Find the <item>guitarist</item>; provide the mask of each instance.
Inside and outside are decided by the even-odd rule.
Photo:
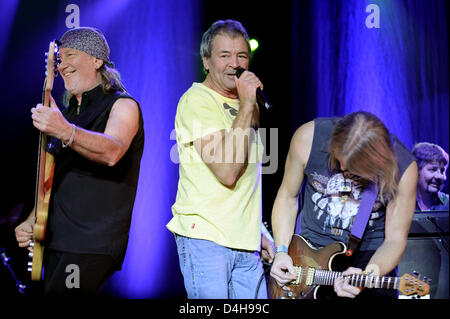
[[[295,279],[296,275],[292,260],[287,251],[294,231],[301,234],[314,248],[320,248],[339,240],[347,244],[353,221],[358,211],[362,193],[369,181],[377,185],[379,192],[358,250],[350,257],[343,256],[349,263],[341,266],[344,275],[366,272],[376,275],[384,275],[394,272],[406,247],[408,234],[414,211],[418,169],[413,156],[397,138],[389,133],[384,124],[375,116],[366,112],[355,112],[341,118],[318,118],[301,126],[294,134],[287,157],[283,180],[274,203],[272,214],[272,224],[276,249],[276,253],[271,270],[271,275],[281,287]],[[328,293],[328,298],[343,297],[353,298],[361,293],[362,289],[349,285],[348,280],[340,279],[335,280],[333,288]],[[382,289],[366,289],[360,296],[396,297],[395,291]],[[304,203],[296,225],[298,194],[304,181]]]
[[[69,30],[61,36],[59,72],[63,78],[68,97],[68,107],[61,112],[52,98],[50,108],[39,104],[31,110],[33,125],[52,138],[49,145],[53,143],[56,162],[49,212],[44,280],[44,295],[95,295],[109,276],[121,267],[127,245],[132,210],[136,192],[144,140],[143,121],[139,105],[126,91],[120,80],[120,75],[109,60],[109,47],[103,34],[95,28],[82,27]],[[33,212],[28,219],[16,228],[16,237],[20,246],[25,247],[30,244],[34,219]],[[67,274],[66,269],[69,264],[79,266],[79,287],[66,287]]]

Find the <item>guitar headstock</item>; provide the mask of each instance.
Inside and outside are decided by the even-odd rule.
[[[54,80],[57,75],[57,67],[60,61],[58,44],[56,40],[50,42],[48,52],[45,53],[46,57],[45,61],[46,63],[46,71],[45,73],[46,77],[44,91],[51,91],[53,87]]]
[[[430,289],[429,283],[430,279],[427,280],[426,277],[421,278],[421,275],[414,276],[409,274],[404,274],[400,279],[399,290],[402,294],[407,296],[411,295],[416,294],[420,296],[424,296],[428,294]]]

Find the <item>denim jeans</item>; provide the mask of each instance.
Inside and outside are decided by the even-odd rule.
[[[184,279],[185,288],[190,299],[254,299],[260,281],[257,299],[267,299],[267,294],[266,282],[263,274],[263,268],[259,252],[248,251],[231,249],[217,244],[211,241],[191,238],[176,235],[176,240],[180,266]]]

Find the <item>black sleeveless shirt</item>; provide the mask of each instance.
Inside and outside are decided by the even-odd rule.
[[[111,255],[120,265],[123,261],[127,245],[132,212],[137,188],[140,165],[144,144],[144,131],[142,115],[140,110],[139,129],[128,150],[116,165],[111,167],[88,160],[74,151],[70,148],[61,148],[59,140],[51,139],[48,148],[55,153],[55,171],[50,202],[48,228],[49,247],[60,251],[76,253],[90,253]],[[70,100],[69,107],[62,112],[68,121],[87,130],[103,133],[113,105],[119,98],[133,98],[119,91],[106,95],[100,85],[90,91],[83,93],[82,100],[79,110],[75,96]]]
[[[328,165],[329,157],[328,144],[333,132],[335,124],[342,118],[318,118],[314,120],[314,135],[310,155],[305,170],[306,179],[304,187],[303,200],[301,212],[297,218],[295,233],[300,234],[309,240],[313,246],[322,247],[337,241],[347,243],[354,220],[358,212],[361,199],[365,188],[362,182],[356,177],[348,177],[340,170],[331,171]],[[374,251],[384,242],[385,218],[386,206],[381,203],[379,194],[373,207],[369,221],[364,234],[360,248],[361,251]],[[393,142],[399,170],[399,178],[401,178],[404,172],[415,159],[406,147],[395,136],[391,135]]]

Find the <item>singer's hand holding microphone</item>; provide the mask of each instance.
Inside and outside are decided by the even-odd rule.
[[[242,68],[236,69],[236,78],[247,81],[249,85],[247,86],[248,90],[243,90],[241,89],[239,81],[235,80],[239,95],[241,101],[245,100],[247,97],[253,101],[258,103],[259,107],[265,107],[266,109],[270,109],[271,105],[262,90],[263,86],[259,79],[252,73]]]

